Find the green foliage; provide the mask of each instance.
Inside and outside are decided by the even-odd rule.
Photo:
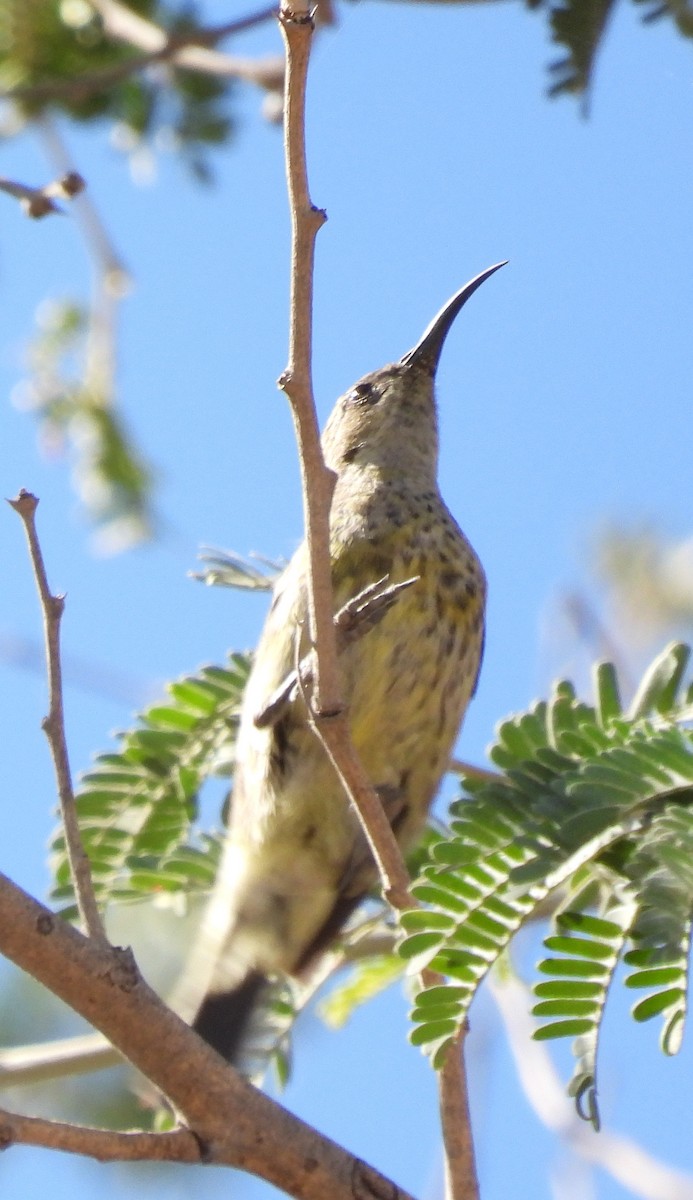
[[[328,1026],[336,1029],[343,1026],[356,1008],[369,1001],[401,977],[403,969],[402,960],[395,953],[377,953],[353,966],[345,981],[340,982],[319,1004],[319,1014]]]
[[[137,728],[120,735],[118,751],[98,755],[92,768],[83,776],[76,799],[78,817],[99,901],[134,899],[157,892],[189,892],[211,888],[218,860],[219,838],[198,830],[198,800],[203,783],[212,776],[226,776],[232,771],[232,753],[241,698],[249,668],[247,656],[231,655],[228,667],[208,667],[169,686],[169,703],[152,706],[140,716]],[[71,918],[75,916],[74,897],[62,830],[53,839],[54,898]]]
[[[219,586],[251,591],[271,591],[281,569],[280,565],[261,558],[257,560],[267,569],[263,570],[248,559],[233,552],[207,548],[198,556],[205,567],[202,571],[191,573],[192,577],[209,586]]]
[[[689,648],[674,643],[653,662],[625,711],[614,666],[600,663],[595,673],[595,702],[579,701],[570,683],[558,683],[550,699],[501,723],[490,753],[499,775],[485,779],[469,773],[464,797],[452,803],[449,830],[431,829],[417,856],[419,876],[412,889],[420,907],[402,915],[398,958],[389,953],[389,932],[379,911],[346,938],[355,966],[325,1004],[327,1019],[337,1024],[409,966],[415,972],[428,965],[443,978],[416,995],[411,1038],[439,1065],[446,1047],[462,1026],[477,988],[525,921],[539,917],[550,898],[556,915],[535,988],[538,1039],[574,1038],[575,1068],[570,1088],[582,1116],[597,1124],[597,1059],[602,1020],[618,964],[626,964],[626,987],[646,992],[633,1008],[635,1020],[662,1019],[662,1047],[669,1055],[679,1049],[685,1019],[693,898],[693,688],[683,686]],[[218,860],[219,838],[202,831],[197,804],[205,781],[232,773],[235,732],[249,662],[233,655],[227,668],[210,667],[169,686],[169,702],[148,708],[114,753],[100,755],[83,780],[77,796],[78,814],[100,902],[210,889]],[[295,1010],[291,995],[275,994],[258,1029],[257,1071],[273,1058],[281,1079],[290,1069],[289,1033]],[[53,841],[57,900],[74,916],[74,901],[61,833]]]
[[[641,5],[644,10],[643,22],[649,23],[667,15],[673,19],[678,29],[684,36],[693,37],[693,12],[690,5],[689,0],[634,0],[635,3]]]
[[[42,444],[53,454],[67,440],[70,444],[74,459],[73,482],[88,514],[97,529],[101,542],[111,550],[151,536],[154,520],[151,506],[152,472],[137,450],[108,391],[109,383],[100,369],[93,370],[99,351],[87,314],[83,309],[69,302],[43,303],[39,315],[39,332],[28,351],[29,378],[16,393],[19,406],[33,412],[38,419]],[[93,381],[86,363],[91,360]],[[108,347],[102,356],[108,359]]]
[[[605,33],[608,20],[615,5],[615,0],[563,0],[563,2],[550,7],[550,23],[553,41],[568,51],[567,55],[551,64],[550,70],[554,80],[549,89],[550,97],[566,93],[583,95],[588,93],[593,74],[595,59]]]
[[[100,17],[85,0],[7,0],[0,7],[0,88],[9,94],[26,118],[34,118],[56,107],[81,123],[107,118],[126,128],[135,143],[144,138],[151,140],[164,131],[198,176],[206,180],[210,172],[202,150],[228,142],[234,129],[228,105],[234,81],[227,78],[178,69],[169,64],[156,66],[139,51],[108,35]],[[130,0],[126,7],[164,29],[173,41],[201,28],[192,7],[179,8],[151,0]]]
[[[540,9],[547,14],[552,41],[564,51],[563,56],[550,64],[551,83],[548,94],[553,97],[568,94],[588,98],[593,79],[597,55],[603,47],[609,22],[616,6],[616,0],[526,0],[527,6],[534,10]],[[687,0],[633,0],[641,8],[643,23],[648,24],[659,18],[668,16],[674,20],[677,30],[684,36],[693,37],[693,14]]]
[[[523,923],[539,914],[546,898],[560,889],[559,909],[540,970],[545,979],[536,985],[536,1015],[546,1019],[536,1034],[539,1038],[573,1037],[576,1067],[570,1089],[582,1115],[597,1123],[596,1093],[597,1051],[602,1016],[615,971],[620,961],[633,968],[626,985],[649,990],[632,1012],[638,1021],[663,1016],[663,1048],[670,1054],[679,1048],[683,1028],[693,899],[693,689],[682,686],[690,649],[675,643],[656,659],[646,673],[627,712],[622,709],[616,672],[611,664],[601,664],[595,675],[595,705],[580,702],[569,683],[558,683],[551,699],[500,724],[489,756],[502,771],[494,781],[466,778],[466,797],[452,804],[449,839],[435,842],[413,892],[422,907],[402,915],[401,956],[417,969],[428,965],[445,977],[445,984],[421,990],[415,1001],[412,1041],[425,1047],[436,1066],[465,1019],[477,987]]]

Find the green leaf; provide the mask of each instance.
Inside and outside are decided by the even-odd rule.
[[[601,995],[602,991],[602,982],[592,981],[553,979],[538,981],[533,985],[533,991],[536,996],[542,998],[554,998],[573,997],[577,999],[592,999]]]
[[[534,1030],[533,1035],[534,1040],[541,1041],[555,1039],[561,1037],[575,1037],[591,1031],[593,1027],[593,1021],[589,1019],[571,1018],[544,1025]]]
[[[357,1007],[365,1003],[401,977],[404,964],[396,954],[374,956],[356,964],[351,970],[346,980],[338,983],[329,994],[319,1002],[318,1013],[325,1022],[333,1028],[339,1028],[344,1025]]]
[[[690,647],[681,643],[670,643],[654,661],[642,679],[631,705],[629,715],[636,720],[654,712],[665,713],[671,710],[682,682],[683,677],[690,655]]]
[[[398,953],[406,960],[412,959],[420,955],[438,948],[444,941],[443,933],[425,932],[419,932],[406,938],[398,945]]]
[[[644,970],[630,976],[625,981],[627,987],[634,988],[648,988],[672,983],[680,978],[680,972],[678,967],[661,967]]]
[[[680,988],[672,988],[651,995],[638,1002],[632,1009],[632,1015],[636,1021],[644,1022],[661,1013],[674,1005],[678,1006],[684,994]]]
[[[233,655],[227,668],[203,668],[198,674],[170,686],[171,703],[154,705],[142,714],[136,727],[120,736],[120,750],[99,756],[91,769],[83,776],[76,794],[76,808],[85,848],[94,873],[97,898],[102,905],[114,894],[136,896],[158,891],[188,891],[212,886],[219,845],[196,828],[198,792],[215,775],[220,757],[228,754],[233,745],[245,678],[249,667],[248,660]],[[62,829],[57,831],[52,844],[52,864],[55,880],[54,899],[67,906],[66,915],[75,915]]]
[[[605,728],[616,717],[621,715],[622,711],[619,686],[616,670],[613,664],[609,662],[600,662],[595,669],[595,687],[596,709],[600,727]]]
[[[454,928],[454,919],[449,915],[429,910],[410,910],[401,915],[401,924],[405,932],[414,933],[421,929],[431,929],[449,931]]]
[[[557,4],[550,8],[550,23],[554,42],[567,49],[567,55],[553,62],[550,68],[554,80],[549,89],[549,96],[555,96],[566,93],[585,95],[590,89],[596,57],[604,35],[614,0],[562,0]]]
[[[559,1016],[564,1017],[578,1017],[596,1015],[596,1006],[593,1001],[574,997],[566,997],[562,999],[544,1000],[532,1007],[532,1014],[537,1017]]]
[[[544,943],[547,949],[568,954],[574,954],[582,958],[588,959],[611,958],[611,947],[607,944],[586,939],[569,936],[553,935],[545,938]]]
[[[414,1027],[410,1032],[410,1040],[413,1045],[424,1045],[428,1043],[433,1043],[442,1038],[446,1038],[454,1034],[456,1029],[456,1022],[452,1018],[447,1020],[433,1021]]]

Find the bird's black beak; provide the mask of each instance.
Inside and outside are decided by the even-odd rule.
[[[402,357],[401,364],[406,366],[417,365],[435,373],[445,339],[456,317],[466,302],[483,282],[499,269],[506,264],[506,260],[487,268],[467,283],[447,302],[433,319],[414,348]]]

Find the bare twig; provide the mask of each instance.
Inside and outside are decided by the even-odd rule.
[[[280,20],[288,57],[285,93],[285,149],[292,232],[291,310],[289,363],[279,382],[290,400],[297,436],[302,475],[309,568],[309,626],[314,655],[314,684],[311,702],[314,727],[357,813],[379,872],[385,897],[396,910],[414,907],[406,865],[382,804],[354,749],[341,691],[331,580],[329,513],[335,478],[325,465],[320,443],[311,379],[313,275],[315,238],[326,216],[312,205],[308,187],[305,145],[305,91],[313,25],[305,3],[281,11]],[[464,1030],[448,1049],[440,1080],[440,1096],[450,1200],[473,1200],[478,1195],[467,1100],[462,1046]],[[424,987],[444,982],[434,971],[422,972]]]
[[[104,1033],[116,1048],[156,1086],[184,1117],[201,1145],[205,1161],[236,1166],[258,1175],[301,1200],[354,1200],[354,1196],[387,1196],[389,1200],[409,1200],[407,1193],[247,1083],[158,998],[139,974],[129,953],[89,940],[0,874],[0,951],[33,976]]]
[[[123,1057],[101,1034],[93,1033],[20,1046],[0,1048],[0,1087],[5,1088],[31,1084],[103,1070],[122,1063]]]
[[[461,1029],[448,1048],[439,1078],[439,1096],[443,1141],[445,1149],[446,1187],[447,1200],[472,1200],[479,1195],[467,1091],[466,1073],[464,1059],[464,1043],[467,1031],[466,1026]]]
[[[292,232],[291,306],[289,363],[279,382],[290,400],[298,441],[303,484],[305,520],[309,563],[309,619],[311,642],[315,649],[315,681],[312,696],[314,724],[341,781],[357,811],[380,874],[386,898],[397,908],[409,907],[408,876],[398,844],[379,800],[354,751],[341,693],[334,622],[329,543],[329,514],[335,475],[326,467],[321,448],[311,378],[313,273],[315,239],[326,215],[311,204],[308,186],[305,147],[305,93],[313,26],[307,4],[295,4],[294,9],[283,9],[279,18],[288,56],[285,92],[285,149]]]
[[[127,267],[114,246],[93,200],[84,190],[75,203],[75,214],[94,264],[98,278],[110,296],[120,299],[129,289],[131,280]],[[53,166],[63,178],[80,177],[71,159],[64,141],[56,124],[48,115],[44,114],[36,122],[43,147]]]
[[[0,1149],[5,1150],[18,1143],[84,1155],[102,1161],[161,1161],[198,1164],[203,1160],[203,1151],[200,1142],[190,1130],[181,1128],[169,1132],[155,1133],[138,1131],[117,1132],[52,1121],[16,1114],[0,1108]]]
[[[100,10],[106,30],[114,37],[144,51],[126,60],[69,78],[50,79],[9,89],[4,95],[8,100],[39,102],[67,99],[77,102],[94,94],[111,88],[152,65],[166,63],[230,77],[237,77],[266,89],[274,90],[278,87],[277,72],[280,60],[274,55],[264,59],[252,60],[209,51],[225,38],[245,31],[277,17],[277,4],[267,6],[245,17],[207,28],[169,33],[119,4],[102,5]]]
[[[195,71],[238,78],[270,90],[276,90],[278,62],[276,56],[263,60],[245,59],[224,54],[209,47],[231,33],[269,19],[276,14],[276,7],[263,9],[257,14],[208,31],[197,31],[193,34],[183,33],[177,38],[116,0],[92,0],[93,6],[102,18],[107,34],[143,51],[146,57],[145,63],[160,60],[170,61],[173,65]]]
[[[98,427],[97,409],[115,413],[117,359],[120,306],[131,290],[132,278],[122,258],[115,247],[95,204],[85,192],[76,202],[75,213],[93,268],[92,298],[88,310],[83,375],[79,388],[80,403],[86,419]],[[108,489],[95,501],[89,493],[88,478],[94,469],[100,477],[109,472],[102,462],[103,432],[97,427],[96,438],[81,451],[80,491],[87,507],[97,519],[98,528],[95,540],[100,550],[110,552],[149,536],[154,521],[147,491],[147,483],[151,477],[147,463],[127,445],[124,451],[132,456],[135,476],[140,472],[143,481],[139,490],[107,478]],[[45,152],[57,169],[64,172],[74,171],[68,150],[56,124],[45,112],[34,121]]]
[[[336,642],[334,635],[330,555],[329,515],[335,480],[334,473],[326,467],[321,448],[311,379],[313,282],[315,238],[327,215],[311,203],[308,187],[305,146],[305,93],[313,27],[310,16],[297,5],[296,10],[282,9],[280,23],[286,46],[287,66],[285,93],[285,150],[292,233],[289,363],[279,382],[289,399],[296,428],[301,463],[308,556],[310,637],[318,652],[313,701],[317,714],[341,712],[343,704],[340,692]]]
[[[0,190],[19,200],[20,206],[26,215],[34,219],[39,219],[52,213],[62,214],[64,210],[56,202],[57,198],[70,200],[84,190],[85,184],[84,179],[76,171],[70,171],[58,179],[39,187],[24,184],[0,176]]]
[[[49,712],[42,725],[48,739],[55,770],[67,849],[81,920],[90,937],[101,943],[108,943],[95,897],[89,862],[83,846],[76,813],[64,724],[60,646],[60,624],[64,606],[64,597],[51,594],[35,523],[35,516],[38,500],[34,495],[22,489],[16,498],[8,502],[23,521],[43,615],[49,694]]]

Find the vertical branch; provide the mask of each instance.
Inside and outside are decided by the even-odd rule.
[[[330,562],[329,514],[335,476],[325,465],[320,443],[312,384],[312,321],[315,238],[327,215],[311,203],[308,184],[305,145],[305,102],[307,75],[314,25],[309,11],[297,4],[294,9],[283,8],[280,14],[280,24],[286,47],[287,63],[285,90],[285,152],[292,231],[289,351],[288,365],[279,382],[290,401],[299,446],[304,500],[306,539],[308,551],[310,633],[313,643],[317,648],[313,703],[318,714],[339,712],[343,706],[340,691],[336,644],[333,628],[333,607]]]
[[[445,1154],[446,1182],[446,1200],[478,1200],[479,1192],[468,1100],[466,1073],[464,1058],[464,1044],[467,1030],[465,1025],[453,1040],[446,1053],[445,1060],[439,1074],[439,1095],[442,1131]]]
[[[332,591],[329,516],[335,476],[324,464],[312,387],[312,309],[315,236],[327,217],[311,203],[308,186],[305,144],[305,102],[307,74],[313,30],[312,18],[305,5],[296,0],[295,8],[280,12],[280,23],[286,47],[287,61],[285,92],[285,150],[292,233],[290,337],[289,362],[279,381],[290,402],[298,443],[303,489],[306,533],[310,634],[315,650],[314,680],[311,701],[314,726],[350,799],[356,809],[379,872],[385,896],[395,909],[413,906],[408,891],[409,877],[398,845],[381,804],[353,748],[340,685]]]
[[[315,652],[312,704],[315,728],[358,815],[378,869],[386,899],[396,910],[415,907],[409,891],[409,876],[397,842],[381,804],[354,750],[341,694],[332,591],[329,516],[335,477],[326,467],[322,453],[312,387],[312,311],[315,238],[327,216],[310,202],[305,151],[305,95],[313,22],[305,0],[294,0],[293,8],[281,8],[280,23],[288,57],[285,87],[285,150],[292,231],[290,339],[289,362],[279,381],[290,402],[296,430],[301,467],[306,531],[310,633]],[[476,1200],[478,1194],[462,1052],[464,1029],[448,1050],[438,1083],[448,1186],[448,1200]],[[424,973],[424,986],[443,981],[431,971]]]
[[[60,626],[64,605],[64,596],[51,594],[34,519],[39,500],[34,495],[22,489],[16,498],[8,502],[22,520],[27,539],[43,616],[49,695],[49,712],[42,725],[48,740],[54,765],[67,849],[80,916],[86,933],[98,943],[107,944],[107,939],[96,901],[88,858],[84,849],[77,819],[65,733],[60,648]]]

